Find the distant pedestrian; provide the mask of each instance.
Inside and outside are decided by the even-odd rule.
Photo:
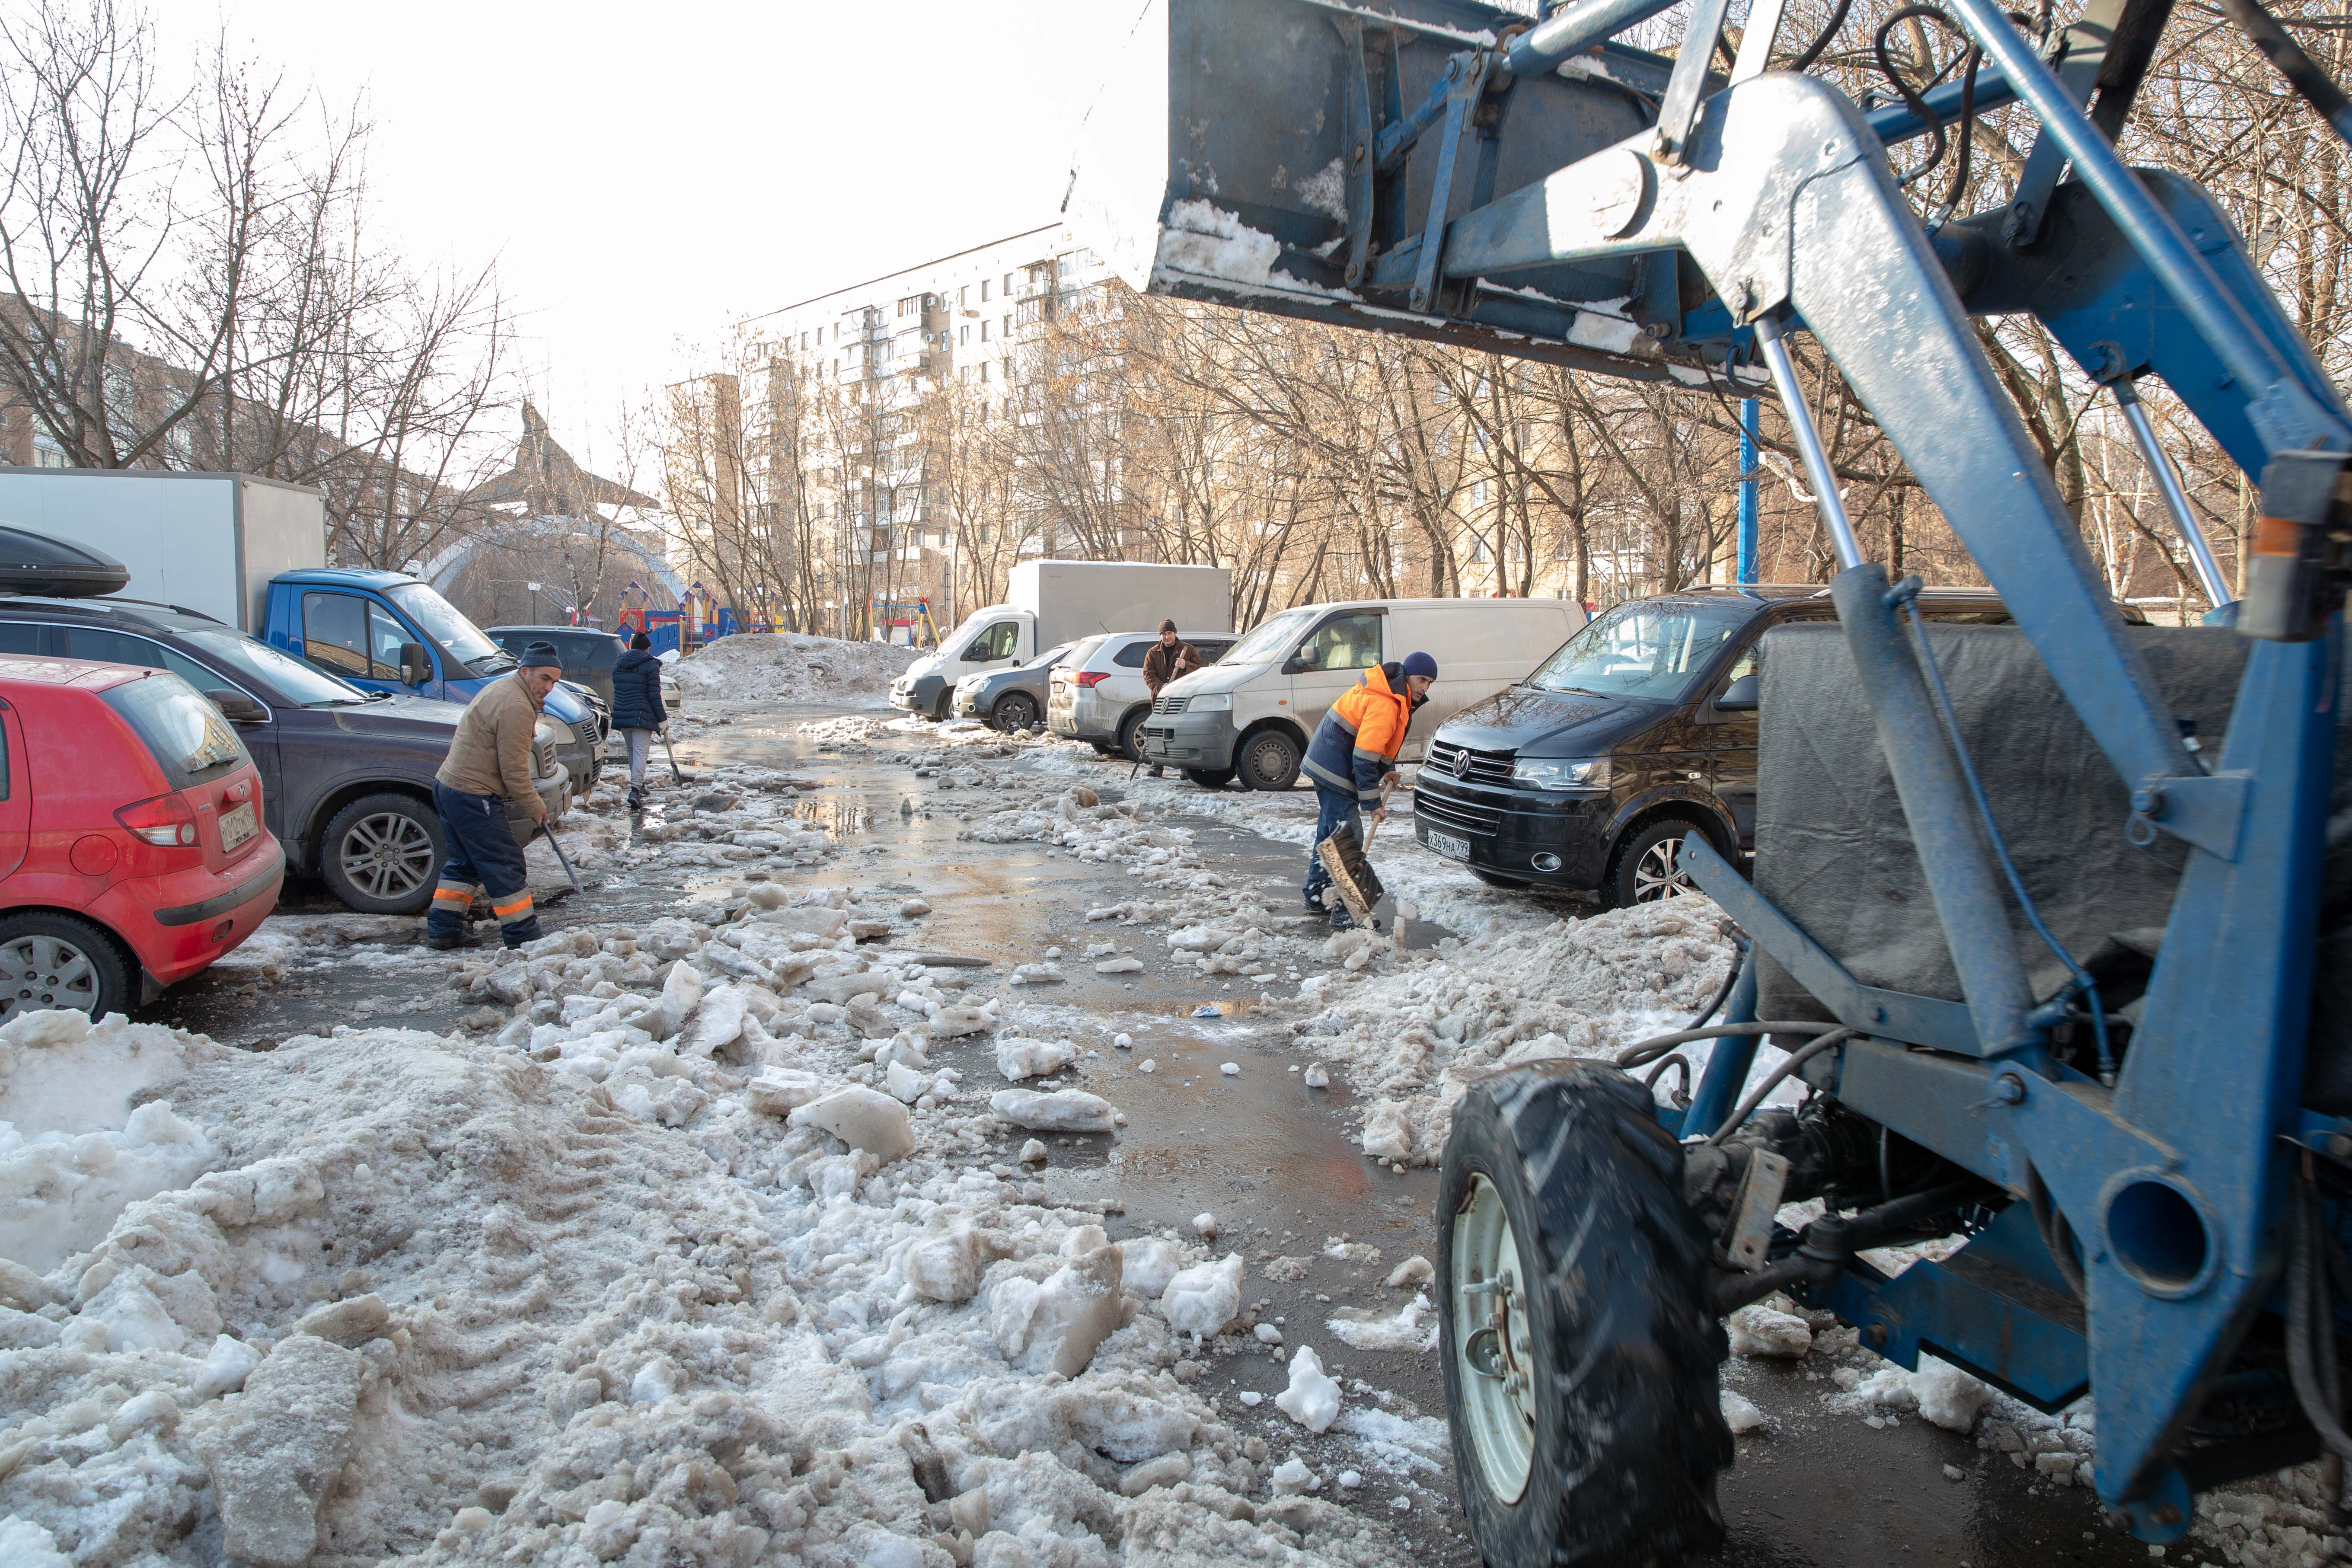
[[[1150,698],[1155,704],[1162,687],[1202,668],[1202,661],[1193,647],[1181,639],[1174,620],[1164,618],[1160,625],[1158,641],[1146,654],[1142,672]],[[1164,777],[1164,765],[1155,763],[1149,771],[1149,777]]]
[[[663,665],[649,650],[651,642],[644,631],[633,634],[628,650],[620,657],[614,668],[612,724],[625,734],[628,763],[629,785],[627,803],[633,812],[644,807],[644,779],[654,734],[667,725],[667,715],[660,691]]]
[[[1360,809],[1371,811],[1375,824],[1386,821],[1381,789],[1399,777],[1395,763],[1414,710],[1427,700],[1426,692],[1439,673],[1433,656],[1417,650],[1401,661],[1367,668],[1358,684],[1343,694],[1324,715],[1302,766],[1316,786],[1319,817],[1309,852],[1308,874],[1302,891],[1307,911],[1321,912],[1330,877],[1316,849],[1344,825],[1354,824],[1361,835]],[[1333,906],[1328,913],[1332,926],[1342,929],[1353,923],[1344,906]]]
[[[544,826],[548,812],[535,787],[532,763],[534,732],[546,696],[562,674],[561,659],[551,643],[538,641],[527,645],[516,671],[486,686],[469,703],[457,728],[447,758],[436,774],[434,795],[448,852],[426,922],[427,945],[440,950],[472,945],[468,911],[478,892],[486,890],[506,947],[515,948],[541,935],[528,886],[524,851],[509,822],[509,803],[521,803],[534,821]]]

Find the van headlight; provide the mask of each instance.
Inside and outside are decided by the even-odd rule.
[[[560,746],[569,737],[569,731],[548,718],[541,717],[534,726],[534,743],[553,749]]]
[[[1604,757],[1590,759],[1525,759],[1515,762],[1511,773],[1514,784],[1546,791],[1597,791],[1606,789],[1611,782],[1610,760]]]
[[[1185,711],[1189,712],[1228,711],[1233,708],[1233,695],[1230,691],[1192,696],[1187,700]]]

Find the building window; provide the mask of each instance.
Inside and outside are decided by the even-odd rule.
[[[958,339],[959,344],[969,344],[971,329],[966,325],[959,329],[959,334]]]
[[[1015,274],[1009,272],[1003,278],[1003,289],[1005,295],[1009,297],[1013,293],[1015,287]]]
[[[970,301],[970,286],[960,286],[958,292],[958,306],[969,305]]]
[[[983,319],[981,324],[981,341],[984,343],[991,341],[991,322]]]
[[[980,365],[980,380],[984,385],[990,382],[990,367],[988,362],[982,361]]]
[[[1006,314],[1002,319],[1001,331],[1008,336],[1013,329],[1013,318],[1011,314]]]
[[[982,303],[987,303],[992,298],[992,280],[984,279],[980,284]]]

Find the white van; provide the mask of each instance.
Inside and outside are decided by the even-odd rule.
[[[1309,741],[1327,709],[1373,665],[1402,660],[1410,651],[1427,651],[1438,663],[1440,674],[1409,731],[1400,761],[1419,761],[1429,735],[1450,716],[1523,679],[1588,619],[1578,604],[1556,598],[1364,600],[1297,606],[1268,618],[1234,646],[1220,662],[1164,687],[1140,733],[1144,761],[1180,767],[1197,784],[1214,789],[1239,776],[1251,790],[1285,791],[1294,786]]]

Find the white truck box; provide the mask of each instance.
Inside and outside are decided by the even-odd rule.
[[[978,608],[942,638],[938,651],[917,661],[893,685],[889,700],[903,710],[944,718],[957,682],[974,672],[1013,668],[1075,638],[1107,632],[1149,631],[1169,617],[1185,633],[1224,634],[1231,629],[1231,574],[1224,568],[1171,564],[1043,560],[1020,563],[1009,573],[1007,602]]]
[[[326,565],[326,531],[322,499],[319,489],[245,474],[0,467],[0,523],[95,547],[122,562],[131,575],[122,596],[183,606],[257,633],[265,616],[269,582],[283,572]]]

